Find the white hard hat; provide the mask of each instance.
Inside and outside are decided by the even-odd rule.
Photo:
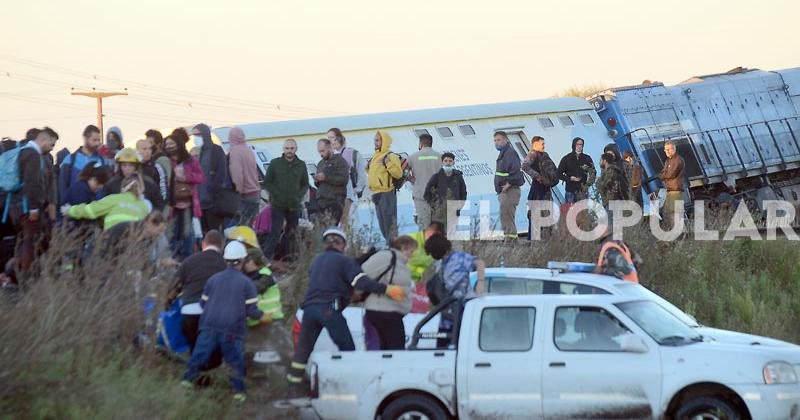
[[[225,246],[223,257],[225,260],[232,261],[241,260],[247,257],[247,251],[245,247],[241,242],[237,241],[231,241]]]
[[[340,236],[343,240],[347,241],[347,236],[345,232],[339,228],[337,227],[331,227],[324,232],[322,236],[323,240],[329,235],[331,235],[331,234]]]

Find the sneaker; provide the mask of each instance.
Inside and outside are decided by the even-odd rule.
[[[194,388],[194,384],[191,382],[186,380],[182,380],[180,383],[181,387],[185,388],[186,389],[192,389]]]
[[[235,393],[233,397],[234,402],[239,403],[244,403],[246,400],[247,399],[246,394],[242,393]]]

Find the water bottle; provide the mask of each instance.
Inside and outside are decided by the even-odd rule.
[[[501,268],[504,268],[505,266],[505,260],[504,256],[501,255],[499,264]]]

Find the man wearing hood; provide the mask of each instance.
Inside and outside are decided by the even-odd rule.
[[[376,208],[376,213],[381,232],[387,243],[397,236],[397,203],[396,192],[393,180],[401,178],[403,173],[399,156],[391,151],[392,138],[385,130],[378,130],[374,137],[375,153],[368,164],[368,186],[372,192],[372,200]]]
[[[271,208],[271,229],[267,238],[264,253],[269,259],[273,258],[275,250],[284,230],[285,221],[285,234],[282,239],[287,243],[293,242],[293,235],[298,223],[304,197],[309,188],[307,168],[305,162],[297,157],[297,142],[293,139],[289,139],[284,142],[283,149],[283,154],[279,157],[271,160],[264,178],[264,186],[269,193]]]
[[[447,152],[441,155],[442,166],[440,170],[432,176],[428,182],[424,191],[424,198],[432,210],[432,220],[443,223],[446,227],[449,221],[455,222],[455,218],[458,216],[460,209],[467,197],[467,190],[462,171],[456,170],[454,165],[455,157],[454,153]],[[453,209],[448,209],[448,202],[454,202],[449,206]],[[461,206],[457,206],[455,201],[460,202]]]
[[[593,162],[590,156],[583,153],[584,145],[584,140],[579,137],[575,137],[572,142],[572,152],[564,156],[561,160],[558,166],[558,175],[559,179],[565,182],[565,202],[570,203],[575,203],[588,197],[588,188],[595,182],[596,172]]]
[[[99,148],[99,153],[106,161],[108,166],[112,168],[112,170],[116,170],[116,166],[115,157],[116,153],[124,148],[123,138],[122,133],[119,127],[114,126],[108,129],[106,136],[106,143]]]
[[[601,175],[597,182],[597,190],[601,197],[604,208],[608,211],[610,202],[616,200],[628,200],[628,184],[624,172],[616,163],[616,158],[612,152],[607,152],[602,155],[600,164],[602,171]],[[610,211],[609,213],[609,225],[612,221]]]
[[[545,139],[540,136],[534,136],[531,140],[531,149],[524,160],[521,166],[522,171],[531,176],[531,186],[527,198],[529,202],[542,200],[551,201],[552,197],[551,188],[558,184],[558,171],[553,161],[545,151]],[[532,240],[532,228],[531,215],[529,210],[528,215],[529,222],[528,239]]]
[[[500,222],[506,239],[513,239],[517,238],[517,231],[515,215],[516,211],[521,195],[520,188],[525,182],[520,166],[520,160],[519,156],[512,146],[505,131],[497,131],[493,136],[495,147],[499,152],[496,164],[496,170],[494,180],[494,186],[497,193],[500,206]]]
[[[246,143],[244,131],[238,127],[233,127],[229,132],[228,139],[229,145],[229,161],[228,165],[232,182],[237,193],[241,196],[238,219],[235,225],[244,226],[250,226],[259,212],[259,200],[261,189],[258,180],[258,167],[253,153]]]
[[[195,126],[192,131],[196,145],[201,147],[200,157],[199,160],[207,182],[198,186],[202,213],[202,228],[205,233],[211,229],[223,230],[222,224],[223,220],[214,212],[215,195],[219,193],[228,175],[225,153],[221,146],[213,143],[211,136],[211,131],[208,125],[202,123]]]

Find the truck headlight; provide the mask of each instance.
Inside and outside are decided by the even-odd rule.
[[[784,362],[770,362],[763,368],[763,376],[766,384],[784,384],[797,383],[798,381],[797,374],[791,364]]]

